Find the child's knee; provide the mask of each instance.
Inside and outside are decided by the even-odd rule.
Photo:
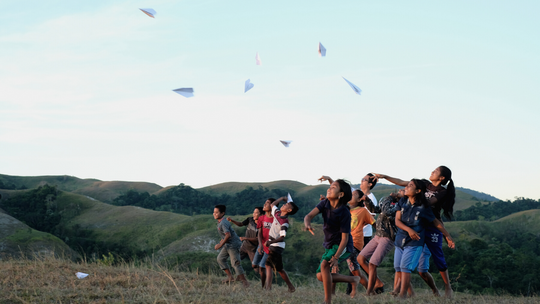
[[[322,275],[320,272],[316,274],[317,279],[322,282]]]

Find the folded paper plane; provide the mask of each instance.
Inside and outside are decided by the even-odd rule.
[[[293,202],[293,200],[289,192],[288,194],[287,203],[292,202]]]
[[[249,79],[245,81],[245,91],[243,92],[246,92],[253,88],[254,86],[254,84],[250,82],[250,79]]]
[[[151,8],[140,8],[141,11],[150,17],[155,18],[155,17],[153,16],[157,14],[155,10]]]
[[[319,41],[319,48],[318,50],[319,54],[321,57],[325,57],[326,55],[326,49]]]
[[[343,77],[342,77],[350,86],[355,92],[356,94],[360,95],[362,91],[361,89]]]
[[[280,141],[285,147],[289,147],[289,146],[292,141],[288,140],[280,140]]]
[[[180,88],[173,90],[173,91],[187,98],[192,97],[194,96],[194,92],[193,88]]]
[[[258,52],[256,54],[256,59],[255,57],[256,61],[256,65],[262,65],[261,59],[260,58]]]
[[[88,276],[88,274],[80,272],[77,272],[76,275],[78,279],[82,279]]]

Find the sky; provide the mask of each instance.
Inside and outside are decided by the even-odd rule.
[[[487,193],[504,200],[519,197],[539,199],[540,111],[540,25],[538,1],[263,1],[183,0],[109,1],[1,0],[0,19],[0,174],[21,176],[64,175],[103,180],[144,181],[166,186],[185,184],[197,188],[224,182],[266,182],[291,179],[313,186],[322,174],[358,183],[368,171],[405,179],[426,178],[440,164],[451,168],[455,185]],[[195,96],[187,99],[171,90],[192,86]],[[354,93],[342,76],[362,89],[361,96]],[[153,19],[138,10],[152,7],[157,13]],[[327,48],[326,58],[318,56],[319,41]],[[255,87],[244,94],[244,82],[249,78]],[[293,140],[287,149],[278,140]],[[263,65],[254,64],[257,51]]]

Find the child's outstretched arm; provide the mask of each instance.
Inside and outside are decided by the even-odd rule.
[[[331,184],[335,181],[331,178],[332,177],[326,176],[323,175],[322,177],[317,180],[321,182],[326,181],[330,182],[328,183]]]
[[[449,248],[454,249],[455,249],[455,244],[453,240],[448,232],[445,228],[441,221],[440,221],[437,219],[436,219],[432,222],[435,226],[435,227],[441,231],[445,237],[448,243]]]
[[[227,217],[227,220],[232,223],[233,223],[237,226],[240,227],[244,226],[242,222],[239,222],[234,220],[230,217]]]
[[[311,232],[314,236],[313,228],[312,230],[311,223],[312,219],[318,214],[320,213],[319,209],[318,208],[314,208],[311,212],[306,215],[304,219],[304,229]]]
[[[379,179],[382,178],[387,180],[390,181],[390,182],[403,187],[407,186],[408,182],[409,181],[405,181],[398,178],[388,176],[388,175],[372,173]]]
[[[271,205],[274,206],[279,206],[279,203],[282,201],[287,201],[288,197],[284,196],[285,197],[281,197],[277,199],[273,202],[272,203]]]

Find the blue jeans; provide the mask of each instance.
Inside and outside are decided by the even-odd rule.
[[[236,275],[240,275],[244,274],[244,270],[240,263],[240,247],[236,247],[229,244],[222,245],[222,247],[220,252],[217,257],[217,261],[222,270],[230,270],[227,262],[227,258],[231,257],[230,258],[232,266],[235,269]]]

